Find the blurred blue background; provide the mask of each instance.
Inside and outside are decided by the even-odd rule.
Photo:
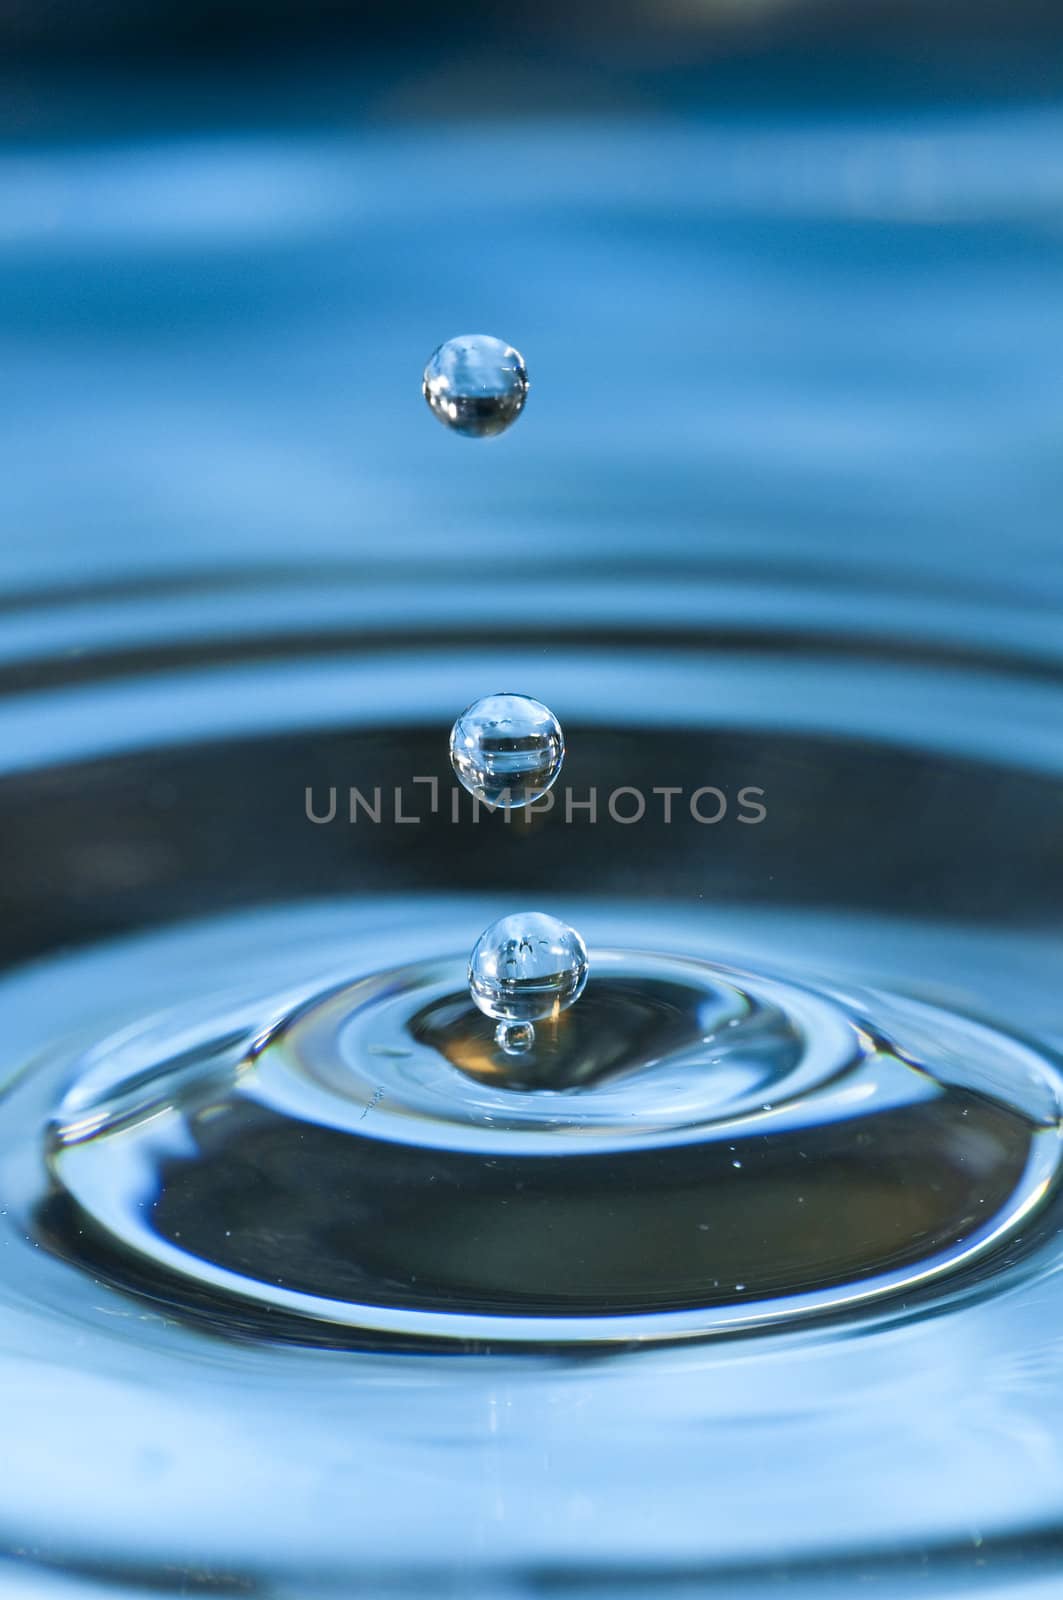
[[[1056,6],[814,5],[765,0],[460,8],[230,4],[6,7],[0,18],[4,83],[0,191],[0,357],[3,374],[0,581],[12,592],[179,574],[193,583],[252,568],[281,577],[407,565],[412,592],[427,562],[464,565],[471,581],[504,570],[620,574],[781,586],[814,608],[841,586],[850,627],[892,593],[896,619],[932,600],[938,627],[955,592],[1042,610],[1059,600],[1058,501],[1063,481],[1063,20]],[[418,390],[422,363],[440,340],[465,331],[495,332],[523,350],[534,386],[525,416],[508,437],[481,445],[452,438],[429,417]]]

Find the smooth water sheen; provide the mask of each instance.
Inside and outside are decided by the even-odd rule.
[[[549,1558],[573,1585],[664,1561],[755,1581],[837,1560],[870,1574],[920,1540],[943,1575],[962,1570],[974,1524],[982,1550],[1003,1551],[1050,1521],[1063,1488],[1054,1350],[1060,1314],[1057,859],[1046,847],[1059,817],[1061,679],[1047,654],[1037,674],[795,642],[776,655],[718,641],[666,652],[633,629],[622,648],[585,644],[598,595],[548,655],[504,638],[505,660],[549,700],[566,693],[572,785],[601,792],[599,813],[454,814],[413,778],[449,773],[439,730],[464,685],[497,667],[503,648],[423,631],[406,649],[365,647],[384,606],[357,581],[343,597],[362,646],[310,655],[265,632],[272,659],[247,667],[224,641],[196,645],[180,596],[164,604],[156,660],[187,649],[196,665],[167,672],[67,657],[63,688],[0,702],[0,822],[21,847],[9,857],[3,1126],[0,1132],[2,1370],[14,1443],[3,1480],[9,1517],[68,1571],[145,1573],[150,1587],[197,1562],[300,1594],[311,1548],[319,1591],[446,1583],[483,1541],[483,1594]],[[551,907],[588,940],[591,973],[582,997],[511,1057],[467,991],[467,953],[491,919],[539,899],[549,883]],[[709,782],[728,798],[755,782],[767,815],[707,825],[658,797],[637,826],[613,820],[604,797],[620,786],[694,793]],[[382,794],[380,820],[327,807],[346,782]],[[58,1409],[93,1449],[55,1453],[38,1424]],[[669,1487],[662,1522],[634,1513],[646,1476]],[[249,630],[268,613],[258,587],[226,602]],[[146,1460],[166,1475],[166,1517],[158,1514]],[[114,623],[137,627],[135,602]]]
[[[268,990],[250,1019],[239,1011],[172,1018],[169,1035],[180,1053],[159,1058],[159,1028],[102,1043],[78,1063],[49,1135],[51,1169],[69,1206],[53,1201],[52,1226],[72,1257],[91,1225],[94,1269],[134,1284],[152,1273],[176,1310],[186,1293],[213,1296],[216,1316],[235,1315],[247,1331],[250,1303],[263,1308],[262,1336],[277,1333],[274,1315],[409,1336],[552,1343],[658,1338],[768,1325],[918,1289],[972,1265],[1019,1230],[1056,1180],[1061,1084],[1050,1060],[973,1022],[894,997],[837,998],[688,960],[595,950],[593,979],[581,1007],[540,1024],[519,1077],[463,991],[460,958],[367,975],[289,1006],[275,1021]],[[638,932],[638,918],[617,908],[612,925]]]

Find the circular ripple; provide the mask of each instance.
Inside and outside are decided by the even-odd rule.
[[[665,1338],[768,1325],[853,1307],[966,1268],[1009,1235],[1050,1188],[1059,1161],[1059,1084],[1052,1064],[1025,1045],[956,1014],[881,994],[852,999],[695,960],[597,950],[584,1000],[545,1027],[529,1058],[507,1058],[465,991],[461,958],[417,963],[335,987],[283,1010],[207,1016],[104,1044],[82,1062],[50,1128],[51,1170],[114,1273],[159,1273],[220,1304],[393,1336],[546,1343]]]

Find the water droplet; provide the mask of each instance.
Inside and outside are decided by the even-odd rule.
[[[525,362],[518,351],[504,341],[488,335],[462,335],[439,346],[427,362],[423,377],[423,394],[434,415],[449,428],[466,437],[486,437],[502,433],[515,421],[524,407],[529,385]]]
[[[587,948],[578,933],[556,918],[544,913],[529,912],[506,916],[490,926],[479,938],[469,962],[469,987],[476,1006],[487,1015],[508,1023],[528,1023],[552,1016],[572,1005],[584,990],[588,972]]]
[[[522,1055],[530,1051],[535,1041],[535,1031],[533,1023],[512,1023],[500,1022],[495,1033],[496,1044],[508,1055]]]
[[[564,741],[561,726],[551,710],[535,699],[514,693],[498,693],[476,700],[461,713],[450,732],[450,754],[453,768],[461,784],[480,801],[507,809],[523,806],[541,798],[558,778],[564,758]]]

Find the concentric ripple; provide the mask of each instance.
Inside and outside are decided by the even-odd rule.
[[[446,1591],[474,1548],[513,1592],[568,1570],[586,1584],[676,1561],[717,1588],[839,1560],[839,1503],[847,1571],[878,1574],[882,1552],[930,1550],[943,1572],[978,1534],[998,1562],[1031,1527],[1054,1529],[1063,1497],[1059,1387],[1058,941],[1061,672],[1053,659],[1037,675],[790,642],[772,655],[700,632],[665,652],[637,631],[617,643],[587,632],[600,596],[549,647],[487,637],[502,596],[476,595],[484,638],[370,636],[394,612],[363,587],[343,591],[346,636],[303,654],[254,595],[227,615],[269,634],[252,669],[221,636],[104,660],[91,648],[10,672],[2,712],[0,812],[8,839],[0,1188],[2,1370],[14,1443],[4,1485],[12,1528],[54,1562],[133,1559],[162,1582],[207,1565],[243,1584],[303,1595],[313,1567],[323,1594],[398,1592]],[[637,829],[556,810],[529,830],[429,809],[425,787],[407,795],[422,824],[311,822],[303,795],[409,785],[414,774],[449,779],[440,728],[502,666],[564,712],[576,797],[626,784],[764,788],[769,818],[757,828],[649,813]],[[506,1059],[467,997],[464,959],[485,925],[548,893],[549,906],[588,938],[593,978],[557,1033]],[[57,1449],[40,1419],[55,1416],[92,1449]],[[647,1482],[663,1485],[652,1525],[641,1513]]]
[[[101,1044],[79,1063],[50,1130],[51,1168],[105,1269],[119,1279],[149,1271],[221,1306],[409,1337],[562,1343],[692,1336],[833,1312],[921,1286],[968,1266],[1008,1237],[1050,1188],[1059,1162],[1060,1087],[1053,1065],[1030,1048],[972,1021],[911,1000],[875,995],[849,998],[692,959],[601,949],[584,1000],[540,1029],[533,1051],[514,1061],[467,997],[462,958],[416,962],[306,996],[271,1018],[266,1001],[239,1016],[199,1015]]]

